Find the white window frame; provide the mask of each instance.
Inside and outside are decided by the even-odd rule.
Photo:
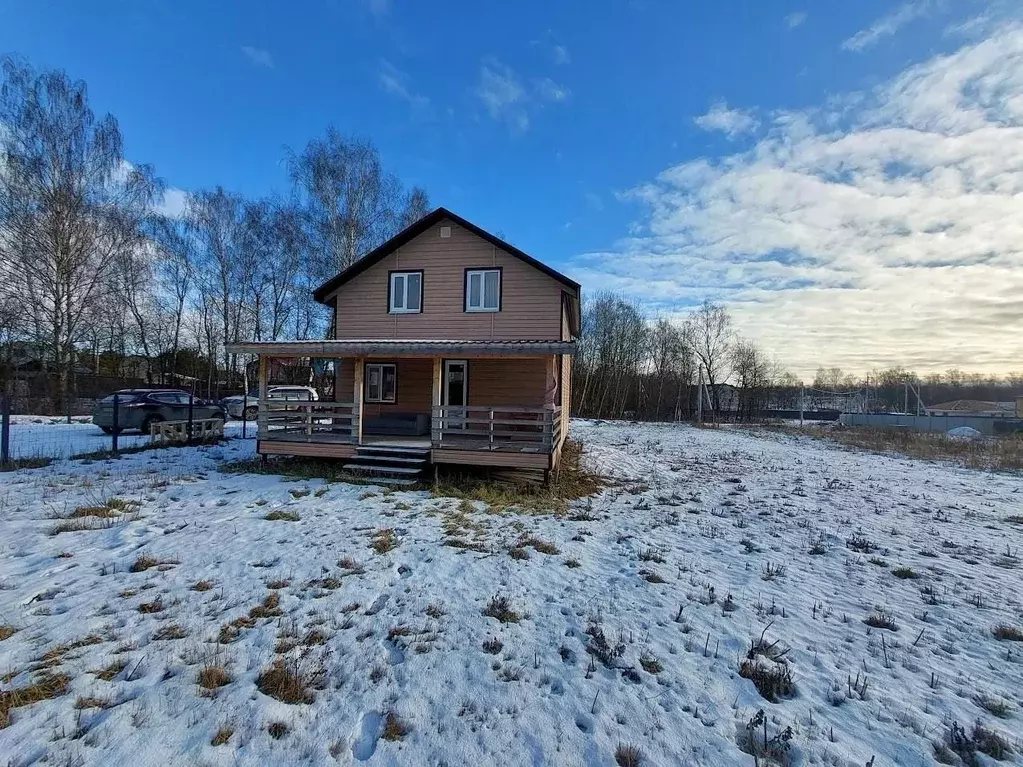
[[[464,311],[470,313],[492,313],[499,312],[501,308],[502,270],[494,268],[487,269],[471,269],[466,271],[464,288],[465,292],[464,301]],[[497,304],[493,306],[486,306],[486,275],[492,273],[497,275],[497,290],[496,294]],[[479,304],[474,306],[471,302],[471,284],[473,276],[479,276],[480,281]]]
[[[367,363],[365,366],[365,394],[364,398],[366,402],[377,403],[388,403],[392,404],[396,402],[397,377],[396,372],[396,365],[393,363]],[[393,371],[394,388],[388,399],[384,390],[384,369],[389,368]],[[371,369],[377,369],[379,376],[379,390],[374,394],[371,384]]]
[[[411,271],[391,272],[389,276],[388,305],[388,311],[393,314],[406,313],[421,313],[423,304],[423,272],[418,270],[409,270]],[[419,285],[418,308],[412,309],[407,308],[409,295],[409,278],[412,274],[419,278]],[[401,306],[396,306],[395,300],[398,294],[396,287],[397,279],[402,277]]]

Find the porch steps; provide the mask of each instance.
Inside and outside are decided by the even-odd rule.
[[[413,484],[421,478],[429,462],[429,449],[422,448],[361,445],[356,448],[356,454],[342,467],[347,471],[370,475],[385,483],[389,481],[395,484]]]

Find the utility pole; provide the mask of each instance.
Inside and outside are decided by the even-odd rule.
[[[698,391],[697,414],[697,423],[702,423],[703,415],[703,375],[702,364],[697,367],[699,372],[698,381]]]

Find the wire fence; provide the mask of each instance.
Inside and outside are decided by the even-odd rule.
[[[159,447],[207,444],[224,439],[255,439],[257,423],[245,419],[254,400],[243,395],[238,403],[227,405],[199,399],[189,392],[176,392],[176,402],[154,403],[128,393],[111,395],[99,401],[91,416],[50,416],[13,414],[13,403],[10,395],[0,393],[0,469],[28,468],[66,459],[105,459]]]

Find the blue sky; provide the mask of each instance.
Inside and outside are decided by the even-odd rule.
[[[719,219],[693,221],[693,206],[710,216],[743,196],[723,187],[720,200],[705,195],[788,148],[815,137],[834,149],[833,137],[878,134],[868,115],[882,112],[900,78],[1006,33],[1014,21],[1013,4],[964,0],[757,2],[452,2],[443,4],[381,0],[310,0],[296,3],[141,0],[78,2],[7,0],[0,8],[0,51],[21,53],[38,67],[59,67],[88,82],[93,106],[120,119],[130,160],[151,163],[170,186],[188,190],[218,184],[254,196],[287,186],[281,162],[285,146],[299,147],[330,124],[374,139],[388,166],[408,182],[426,186],[433,203],[451,208],[535,255],[582,278],[586,287],[620,289],[640,298],[652,313],[673,314],[707,296],[730,302],[744,331],[797,370],[813,368],[811,357],[822,343],[840,345],[826,361],[860,370],[883,364],[1005,368],[996,351],[951,338],[951,352],[935,362],[911,344],[868,352],[823,312],[851,288],[868,297],[874,286],[838,262],[837,245],[818,238],[737,238],[723,250],[716,232],[730,229]],[[790,219],[802,206],[793,198],[781,214],[754,200],[727,214],[732,225],[744,216],[761,225],[778,214],[791,232],[827,224]],[[767,305],[829,331],[799,338],[764,331]],[[812,311],[798,294],[808,287],[832,292]],[[913,170],[916,158],[896,154],[886,168]],[[832,169],[828,190],[858,184]],[[912,124],[912,130],[952,135],[959,128]],[[796,172],[821,180],[822,168],[801,166]],[[911,316],[891,320],[911,336]],[[764,262],[789,272],[764,277]],[[787,186],[777,191],[783,197],[799,193]],[[907,112],[888,121],[901,126]],[[967,252],[946,254],[954,263]]]

